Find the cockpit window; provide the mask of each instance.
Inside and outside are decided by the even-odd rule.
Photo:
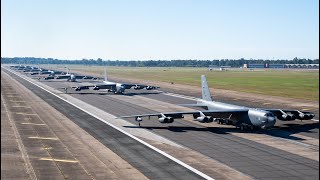
[[[269,117],[274,115],[271,113],[267,113],[265,116]]]

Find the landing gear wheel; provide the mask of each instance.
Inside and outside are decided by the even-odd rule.
[[[242,131],[244,131],[244,126],[242,124],[240,127],[241,132]]]

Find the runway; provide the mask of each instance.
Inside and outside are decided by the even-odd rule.
[[[189,178],[196,179],[202,179],[201,177],[176,163],[160,154],[141,144],[111,127],[67,103],[35,86],[15,76],[15,78],[38,96],[71,120],[80,127],[105,146],[107,147],[135,168],[139,170],[139,172],[130,173],[130,165],[126,170],[122,168],[122,173],[128,175],[117,176],[119,177],[103,174],[106,176],[100,176],[105,178],[106,177],[120,179],[124,178],[127,179],[139,179],[142,177],[150,179],[185,179]],[[47,162],[53,162],[51,161],[41,161],[43,164],[39,164],[36,158],[35,162],[31,161],[32,166],[39,171],[34,173],[41,179],[41,172],[45,173],[43,177],[57,173],[66,177],[71,177],[77,179],[91,179],[91,177],[85,174],[85,171],[78,167],[74,167],[69,164],[61,163],[63,173],[59,173],[50,169],[51,166],[45,164]],[[53,147],[50,153],[55,150],[61,151],[62,148],[55,145],[48,145],[49,147]],[[92,167],[92,169],[101,171],[101,167]],[[27,153],[33,156],[31,150]],[[59,155],[65,158],[66,159],[67,155]],[[107,160],[113,162],[114,158]],[[40,131],[44,133],[48,131],[42,130]],[[44,134],[44,138],[49,136]],[[74,164],[79,166],[79,162]],[[143,175],[138,175],[140,171]],[[59,176],[54,176],[55,178],[59,178]],[[30,138],[27,140],[31,140],[34,138]],[[63,158],[55,158],[59,160]],[[68,161],[72,161],[69,157]],[[28,142],[23,143],[28,145]],[[86,153],[81,155],[86,156]],[[47,157],[44,154],[43,157]],[[90,163],[89,166],[93,166]],[[100,177],[98,173],[97,177]],[[48,169],[44,171],[47,167]]]
[[[280,138],[286,139],[291,141],[282,141],[289,145],[307,149],[308,152],[319,153],[319,144],[316,144],[314,138],[318,141],[319,137],[318,128],[319,124],[316,122],[299,122],[294,125],[309,128],[307,132],[300,132],[296,133],[289,130],[294,130],[301,131],[296,127],[291,129],[291,127],[287,128],[285,124],[277,124],[280,128],[267,132],[256,131],[250,135],[245,135],[232,127],[219,126],[208,124],[205,125],[187,120],[177,120],[173,123],[164,125],[157,122],[157,118],[150,121],[146,120],[142,122],[142,128],[157,134],[183,146],[191,149],[241,172],[256,179],[315,179],[319,177],[319,160],[286,151],[279,147],[264,144],[250,139],[255,137]],[[189,103],[193,100],[166,95],[162,93],[153,93],[141,91],[143,94],[133,93],[126,96],[112,95],[104,93],[96,93],[68,94],[74,97],[116,116],[135,114],[148,113],[159,111],[174,111],[181,108],[173,104]],[[119,151],[112,143],[104,142],[109,131],[116,133],[110,130],[101,130],[105,125],[98,123],[89,128],[87,123],[83,123],[80,119],[87,118],[90,122],[93,121],[82,112],[77,111],[73,108],[65,105],[61,105],[61,102],[38,89],[20,78],[13,76],[17,80],[31,90],[37,95],[61,112],[66,116],[88,132],[106,146],[115,152]],[[68,83],[44,82],[44,84],[57,88],[65,85]],[[164,177],[158,174],[152,176],[133,165],[148,177]],[[120,157],[126,160],[125,153],[120,153]],[[304,143],[292,145],[292,141],[302,142]],[[127,129],[134,129],[138,126],[128,126]],[[149,158],[154,159],[151,153]],[[134,123],[131,119],[127,121]],[[205,172],[205,170],[199,169]],[[174,176],[174,179],[178,178]]]

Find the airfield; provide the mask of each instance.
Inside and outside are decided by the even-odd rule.
[[[141,123],[141,127],[132,119],[115,119],[117,116],[157,112],[188,111],[192,109],[176,105],[187,103],[195,103],[195,98],[200,96],[199,92],[195,90],[186,91],[187,86],[180,91],[176,88],[170,88],[170,83],[161,87],[160,91],[126,91],[126,95],[116,95],[101,91],[86,91],[76,92],[71,90],[66,94],[61,88],[82,82],[50,81],[39,81],[23,74],[1,68],[1,127],[2,133],[1,160],[1,178],[19,178],[42,179],[48,178],[65,179],[211,179],[319,179],[319,106],[305,99],[298,103],[279,99],[267,99],[263,96],[248,98],[245,93],[227,96],[221,92],[212,91],[215,100],[252,107],[285,108],[307,108],[316,114],[314,120],[304,121],[277,121],[276,127],[270,130],[257,130],[249,132],[243,132],[232,126],[210,123],[203,124],[193,121],[191,117],[175,121],[171,124],[160,124],[156,118],[146,119]]]

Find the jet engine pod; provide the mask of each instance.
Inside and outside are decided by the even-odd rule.
[[[297,115],[297,118],[301,120],[309,120],[313,118],[314,116],[314,114],[310,113],[301,113]]]
[[[210,123],[214,121],[214,119],[215,118],[211,117],[208,119],[208,123]]]
[[[312,113],[305,113],[304,116],[304,120],[308,120],[312,119],[315,115]]]
[[[94,86],[93,90],[99,90],[100,88],[98,86]]]
[[[140,86],[134,86],[135,91],[136,90],[139,90],[143,88]]]
[[[196,119],[201,116],[198,114],[193,114],[193,118]]]
[[[146,90],[153,90],[155,88],[152,86],[148,86],[147,85]]]
[[[280,120],[287,121],[295,120],[296,118],[296,116],[292,114],[283,114],[276,117]]]
[[[206,123],[210,120],[209,119],[207,116],[203,116],[201,117],[197,117],[196,120],[202,123]]]
[[[135,121],[140,122],[143,120],[141,117],[137,117],[136,116]]]
[[[296,118],[297,117],[293,114],[289,114],[288,116],[290,117],[290,120],[295,120]]]
[[[162,123],[173,123],[174,121],[175,120],[171,117],[161,117],[160,119],[159,117],[159,122]]]

